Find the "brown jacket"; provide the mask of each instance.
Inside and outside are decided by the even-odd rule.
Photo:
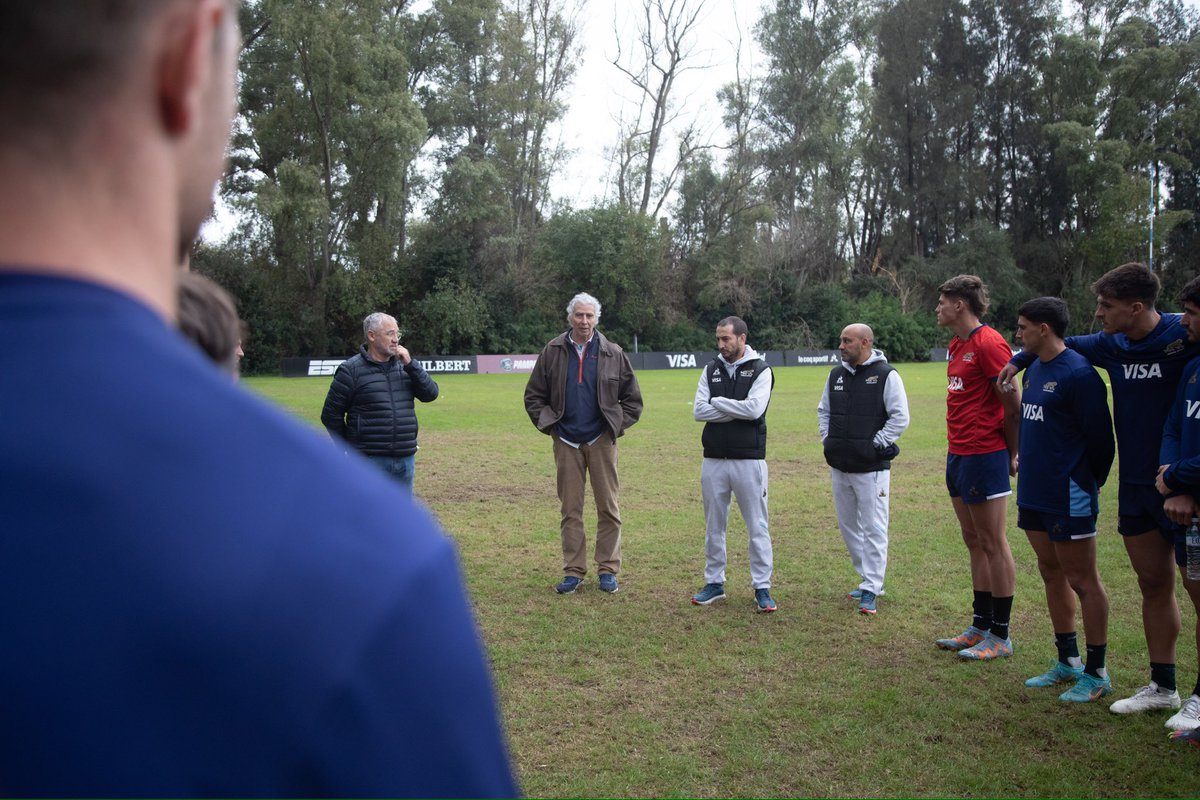
[[[598,402],[600,410],[614,439],[638,421],[643,407],[640,389],[628,357],[621,348],[596,331],[595,335],[599,338],[599,356],[597,368]],[[535,426],[545,434],[554,435],[557,422],[562,418],[570,358],[575,355],[568,331],[550,341],[541,352],[529,377],[524,396],[525,408]]]

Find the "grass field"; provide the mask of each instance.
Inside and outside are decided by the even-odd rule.
[[[1053,690],[1026,690],[1022,679],[1042,671],[1054,658],[1053,637],[1033,554],[1010,509],[1010,540],[1019,567],[1012,628],[1016,653],[1001,662],[967,663],[932,646],[933,639],[959,632],[969,621],[970,588],[966,554],[944,488],[945,364],[901,365],[913,418],[894,469],[888,587],[874,619],[859,615],[844,593],[858,584],[837,529],[814,413],[827,371],[821,368],[781,368],[768,416],[771,525],[775,554],[775,615],[754,614],[742,520],[731,513],[727,603],[697,608],[687,601],[702,581],[704,528],[699,483],[701,426],[691,418],[697,372],[642,371],[645,415],[619,443],[624,561],[618,595],[600,593],[593,572],[576,595],[554,595],[562,563],[550,439],[534,430],[522,408],[524,375],[438,376],[443,396],[419,410],[422,447],[417,463],[417,491],[456,539],[494,670],[522,788],[531,796],[1197,797],[1200,793],[1200,751],[1168,742],[1163,712],[1129,718],[1109,714],[1107,706],[1148,680],[1138,588],[1115,528],[1115,478],[1102,499],[1100,560],[1112,607],[1108,661],[1116,693],[1097,704],[1065,706]],[[329,379],[257,378],[245,383],[315,425]],[[1178,683],[1185,697],[1196,677],[1195,615],[1184,599]],[[594,518],[589,502],[585,515],[590,537]]]

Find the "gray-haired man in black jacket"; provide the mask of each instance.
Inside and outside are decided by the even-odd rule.
[[[395,317],[377,311],[366,317],[363,324],[366,341],[358,354],[343,362],[336,371],[322,410],[321,420],[335,442],[346,442],[400,481],[411,491],[415,472],[418,426],[414,401],[431,402],[439,396],[439,386],[399,342],[399,330]]]

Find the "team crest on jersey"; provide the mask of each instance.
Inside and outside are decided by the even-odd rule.
[[[878,381],[878,375],[874,375],[869,377],[865,380],[865,384],[870,385],[876,384]]]
[[[975,353],[972,351],[963,354],[962,358],[964,362],[973,362]]]
[[[965,386],[961,377],[957,376],[953,376],[949,379],[948,390],[952,392],[959,392],[964,391]]]
[[[1167,355],[1174,355],[1184,350],[1185,344],[1182,339],[1177,339],[1165,347],[1163,352]]]
[[[1049,393],[1053,393],[1056,391],[1057,383],[1056,381],[1049,381],[1044,384],[1042,388],[1043,392]]]

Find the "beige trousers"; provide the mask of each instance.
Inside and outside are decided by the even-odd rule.
[[[590,476],[593,497],[597,512],[596,538],[594,559],[599,573],[617,574],[621,566],[620,536],[619,484],[617,472],[617,446],[608,434],[603,434],[592,444],[582,444],[577,448],[564,444],[556,435],[553,439],[557,474],[557,490],[561,505],[561,534],[565,575],[584,576],[587,572],[587,541],[582,517],[585,481]]]

